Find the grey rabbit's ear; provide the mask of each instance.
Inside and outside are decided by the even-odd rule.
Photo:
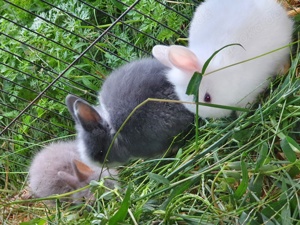
[[[94,172],[91,168],[82,162],[78,160],[74,159],[72,163],[72,167],[74,172],[74,175],[71,174],[64,171],[59,171],[57,174],[60,180],[68,185],[73,189],[77,189],[81,187],[81,182],[84,182],[89,181],[90,178]]]
[[[74,104],[76,101],[76,100],[80,99],[79,97],[69,94],[68,94],[65,101],[69,111],[75,121],[78,121],[76,116],[75,113],[74,108]]]
[[[80,161],[76,159],[74,159],[73,162],[73,169],[78,180],[81,182],[88,180],[89,178],[94,172],[89,166]]]
[[[64,182],[68,185],[73,189],[78,189],[79,185],[79,183],[78,178],[73,175],[68,173],[64,171],[59,171],[57,174],[59,178],[62,182]]]
[[[101,121],[102,120],[100,116],[96,110],[88,103],[82,99],[76,96],[69,94],[66,98],[66,104],[70,113],[75,121],[75,122],[80,123],[84,126],[84,125],[88,125],[88,123],[92,122],[96,123]]]
[[[95,109],[94,107],[90,105],[86,102],[80,99],[77,99],[74,104],[74,114],[77,119],[85,130],[91,132],[97,129],[104,129],[103,124],[105,123],[100,115]]]

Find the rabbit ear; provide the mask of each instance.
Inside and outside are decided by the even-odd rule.
[[[84,181],[88,180],[88,179],[94,172],[91,168],[82,162],[78,160],[74,159],[73,162],[73,168],[77,177],[80,182]]]
[[[201,71],[201,68],[197,57],[192,51],[185,47],[177,45],[167,46],[159,45],[157,45],[153,47],[152,52],[153,56],[163,64],[170,68],[175,67],[181,70],[187,71],[190,72]]]
[[[159,45],[157,45],[153,47],[152,52],[153,56],[159,61],[166,66],[170,68],[174,67],[173,66],[169,59],[169,46]]]
[[[191,72],[201,71],[201,68],[199,64],[197,56],[190,50],[188,48],[181,46],[176,45],[172,45],[171,47],[170,45],[168,56],[170,61],[173,65],[179,69],[186,71]]]
[[[59,171],[57,174],[60,180],[61,180],[71,187],[71,188],[76,189],[78,188],[79,184],[79,183],[78,179],[74,176],[70,174],[65,172],[66,171]]]
[[[100,128],[100,130],[105,130],[105,129],[103,126],[102,128],[103,120],[99,113],[95,110],[93,106],[90,105],[86,102],[80,99],[77,99],[74,104],[74,112],[75,116],[85,130],[88,131],[92,132],[93,131]]]
[[[79,99],[79,98],[73,95],[69,94],[69,96],[68,94],[65,101],[69,111],[75,121],[78,121],[74,111],[74,105],[75,101]]]

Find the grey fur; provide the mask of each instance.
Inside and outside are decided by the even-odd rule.
[[[111,73],[103,85],[100,94],[100,105],[96,107],[92,107],[86,102],[72,95],[67,95],[66,102],[70,112],[73,116],[76,123],[80,145],[79,149],[81,156],[87,160],[103,163],[106,154],[113,137],[116,132],[134,108],[148,98],[179,100],[172,84],[168,82],[165,75],[169,69],[154,59],[142,59],[125,65]],[[193,123],[194,115],[187,110],[182,104],[162,102],[148,102],[137,110],[128,121],[118,136],[107,158],[107,163],[125,163],[131,158],[147,158],[163,154],[169,147],[172,142],[173,137],[184,131]]]
[[[99,180],[100,176],[101,168],[97,167],[84,165],[89,169],[88,173],[83,173],[82,170],[78,171],[78,168],[75,163],[76,160],[80,162],[80,156],[77,149],[78,145],[76,141],[64,142],[52,143],[44,148],[34,157],[29,170],[29,187],[32,193],[36,197],[46,197],[55,194],[63,194],[80,188],[88,185],[91,180]],[[84,190],[73,194],[69,200],[73,202],[81,201],[83,197],[88,198],[93,198],[92,194],[88,188]],[[117,176],[117,171],[104,169],[104,173],[102,173],[102,177]],[[106,179],[104,184],[108,187],[112,188],[117,181]]]

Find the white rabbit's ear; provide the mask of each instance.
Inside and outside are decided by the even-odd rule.
[[[89,166],[78,160],[74,159],[73,162],[73,168],[76,176],[79,181],[84,181],[88,180],[88,179],[94,172]]]
[[[153,56],[159,61],[163,64],[170,68],[175,67],[181,70],[187,71],[192,73],[197,71],[201,71],[201,67],[198,61],[197,57],[192,51],[187,48],[183,46],[175,45],[169,46],[157,45],[153,47],[152,52]]]
[[[182,70],[190,72],[202,71],[197,57],[192,51],[185,47],[184,46],[172,45],[171,47],[170,45],[168,56],[169,60],[172,64],[173,65],[179,69]]]
[[[170,68],[174,67],[173,66],[169,59],[169,51],[170,47],[168,46],[161,45],[157,45],[153,47],[152,52],[153,56],[159,61],[166,66]]]
[[[78,179],[74,176],[70,174],[65,172],[66,171],[59,171],[57,174],[60,180],[61,180],[71,187],[71,188],[76,189],[78,188],[79,184]]]

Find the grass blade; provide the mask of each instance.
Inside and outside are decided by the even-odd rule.
[[[130,196],[132,192],[132,185],[133,184],[129,183],[125,196],[121,204],[121,207],[119,209],[112,217],[109,221],[109,225],[115,225],[119,223],[120,222],[124,221],[127,215],[130,202]]]
[[[246,191],[248,186],[249,181],[248,174],[247,166],[245,162],[243,161],[241,161],[242,178],[242,180],[239,186],[235,192],[234,195],[237,198],[235,199],[240,199]]]
[[[258,159],[257,159],[255,168],[255,172],[259,171],[259,170],[264,163],[268,155],[267,156],[268,152],[268,146],[266,142],[263,142],[261,146],[260,146]]]
[[[286,136],[286,137],[281,140],[280,145],[286,157],[289,161],[293,163],[294,162],[297,160],[297,157],[295,152],[294,152],[290,142],[291,140],[291,138],[290,138]]]
[[[237,46],[235,45],[242,47],[243,49],[243,46],[241,44],[237,43],[232,43],[234,44],[230,44],[223,47],[213,53],[210,57],[204,64],[202,70],[202,74],[204,74],[209,64],[215,55],[217,54],[222,50],[228,47],[233,46]]]
[[[148,177],[149,175],[149,178],[157,182],[158,183],[163,184],[168,186],[170,185],[170,181],[166,178],[160,175],[153,173],[149,172]]]
[[[198,92],[201,81],[203,76],[202,73],[196,72],[195,72],[192,77],[188,85],[186,92],[187,95],[193,95],[198,96]]]

